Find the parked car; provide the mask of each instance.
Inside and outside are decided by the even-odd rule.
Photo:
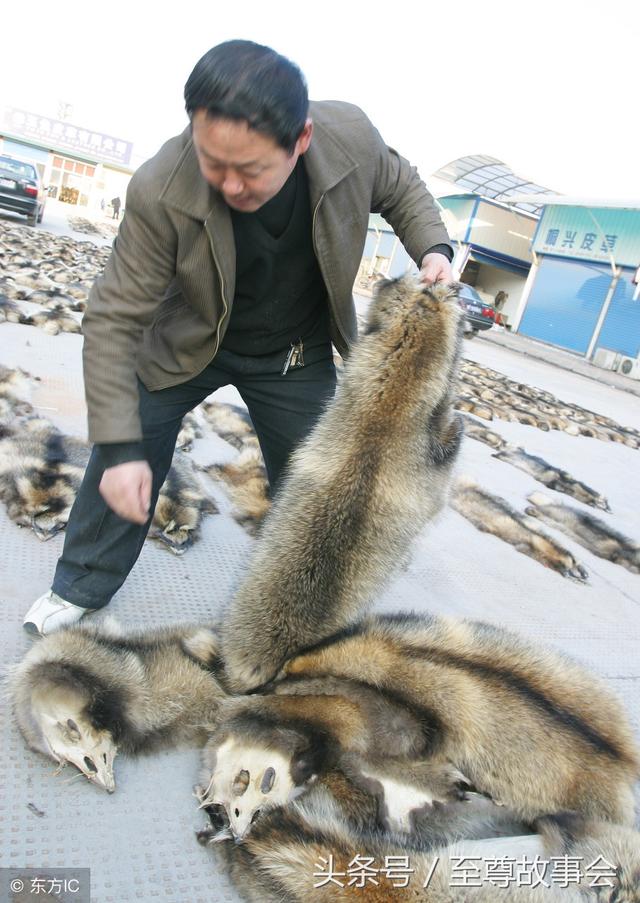
[[[35,226],[37,222],[41,222],[43,217],[46,198],[46,194],[35,164],[5,155],[0,155],[0,208],[7,209],[27,216],[29,223]]]
[[[460,304],[466,315],[465,333],[470,337],[474,336],[480,331],[486,330],[492,327],[495,321],[496,312],[492,305],[486,303],[472,286],[462,283],[459,292],[459,296]]]

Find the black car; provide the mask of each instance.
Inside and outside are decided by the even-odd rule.
[[[459,294],[460,304],[466,315],[465,333],[472,337],[482,330],[486,330],[492,327],[495,321],[495,310],[492,305],[486,303],[472,286],[463,283],[460,285]]]
[[[36,167],[32,163],[5,155],[0,155],[0,208],[10,210],[27,216],[29,223],[35,226],[37,222],[41,222],[43,218],[46,194]]]

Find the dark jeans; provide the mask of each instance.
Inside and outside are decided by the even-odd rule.
[[[246,404],[259,440],[273,491],[292,450],[310,431],[335,390],[336,378],[330,346],[325,345],[305,353],[305,366],[280,375],[286,354],[257,358],[244,357],[222,350],[205,370],[187,382],[166,389],[150,392],[139,381],[140,413],[146,457],[153,472],[151,511],[155,508],[159,491],[169,470],[182,418],[215,390],[226,385],[235,385]],[[152,519],[142,526],[117,516],[104,502],[98,490],[103,471],[98,450],[94,449],[67,525],[63,552],[58,562],[52,587],[53,591],[71,603],[91,609],[104,607],[124,582],[139,555]]]

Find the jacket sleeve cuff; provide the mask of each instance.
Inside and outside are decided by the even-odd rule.
[[[146,460],[143,443],[138,441],[131,442],[109,443],[100,443],[95,446],[100,456],[101,462],[106,469],[126,462]]]
[[[419,268],[421,268],[424,257],[430,253],[438,253],[442,254],[448,258],[449,262],[452,262],[454,256],[454,252],[451,246],[447,244],[437,244],[426,250],[421,256],[419,263]]]

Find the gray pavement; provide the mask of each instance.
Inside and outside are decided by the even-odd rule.
[[[71,237],[79,241],[90,241],[97,245],[102,246],[112,244],[115,234],[112,227],[117,224],[107,215],[94,211],[68,204],[49,198],[46,203],[43,222],[34,227],[38,232],[47,232],[51,234]],[[73,228],[69,218],[75,218],[85,220],[95,225],[97,229],[107,234],[101,234],[97,231],[84,232]],[[0,210],[0,220],[8,224],[12,223],[23,226],[26,221],[24,217],[9,211]]]
[[[640,397],[640,380],[636,380],[613,371],[609,371],[597,366],[578,354],[508,331],[502,327],[494,327],[478,334],[474,341],[483,341],[504,347],[531,358],[549,363],[560,369],[579,374],[587,378],[635,395]]]

